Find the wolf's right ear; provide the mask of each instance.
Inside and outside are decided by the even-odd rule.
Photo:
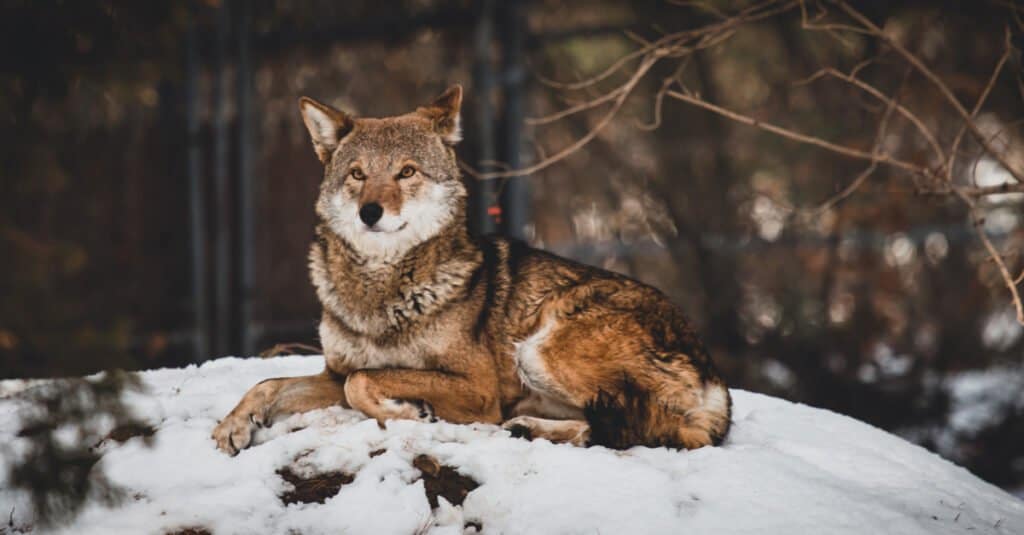
[[[299,105],[305,125],[310,133],[315,150],[321,162],[326,164],[337,147],[341,139],[351,131],[354,123],[346,113],[307,97],[300,97]]]
[[[439,134],[447,145],[451,146],[461,141],[460,112],[463,94],[463,87],[456,83],[439,96],[428,106],[419,108],[417,111],[433,121],[435,131]]]

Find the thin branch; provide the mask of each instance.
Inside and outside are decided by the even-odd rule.
[[[877,168],[878,160],[870,162],[872,163],[863,171],[849,184],[837,194],[828,199],[817,207],[805,214],[811,217],[818,217],[834,207],[858,190],[863,184],[874,172]]]
[[[966,131],[968,123],[973,123],[974,118],[976,117],[994,86],[1003,67],[1009,58],[1012,48],[1010,44],[1010,34],[1008,26],[1005,31],[1006,37],[1006,44],[1005,49],[975,105],[971,111],[970,116],[964,123],[959,130],[954,139],[946,165],[947,180],[952,181],[956,155],[964,134]]]
[[[994,195],[1020,193],[1024,193],[1024,184],[1016,184],[1007,182],[998,185],[988,186],[958,187],[957,190],[970,197],[977,198]],[[918,193],[932,195],[946,195],[954,193],[954,189],[947,187],[933,189],[921,190]]]
[[[991,261],[995,263],[1001,277],[1011,296],[1011,302],[1016,312],[1016,319],[1019,324],[1024,325],[1024,304],[1017,288],[1018,282],[1014,280],[1002,256],[984,230],[984,219],[978,212],[978,204],[975,198],[968,195],[960,188],[950,183],[955,195],[962,200],[967,207],[972,220],[972,225],[975,231],[987,252]]]
[[[798,5],[798,1],[780,2],[780,0],[767,0],[744,9],[730,18],[723,21],[696,29],[677,32],[665,36],[621,57],[604,70],[592,77],[572,83],[565,83],[548,79],[538,74],[538,77],[542,83],[551,87],[566,90],[578,90],[586,88],[602,81],[615,74],[631,61],[641,58],[659,49],[667,50],[666,56],[670,56],[672,52],[677,52],[689,41],[710,35],[717,35],[746,23],[764,19],[792,9]]]
[[[631,93],[641,79],[660,58],[660,54],[650,54],[641,64],[633,75],[622,87],[609,112],[599,120],[599,122],[582,137],[570,145],[536,164],[523,168],[505,171],[481,172],[464,163],[463,167],[466,172],[478,180],[484,180],[522,176],[532,174],[542,170],[560,161],[589,143],[605,128],[618,113],[626,99]]]
[[[623,85],[614,90],[566,109],[542,117],[530,118],[525,118],[523,123],[533,126],[537,126],[549,124],[571,115],[597,107],[618,97],[625,86]]]
[[[566,109],[539,118],[527,118],[523,121],[528,125],[540,126],[552,123],[569,116],[597,107],[615,99],[627,84],[625,84],[616,89]],[[698,44],[691,47],[657,48],[651,51],[659,57],[685,57],[687,62],[693,52],[718,45],[735,34],[735,30],[728,30],[718,35],[707,35]],[[663,83],[663,90],[659,92],[659,101],[664,98],[663,92],[666,88]],[[686,64],[685,60],[677,70],[677,74]]]
[[[888,155],[879,155],[841,145],[816,137],[797,132],[741,114],[706,101],[698,97],[678,92],[670,89],[666,95],[708,110],[738,122],[764,130],[797,142],[813,145],[848,157],[886,164],[918,175],[931,175],[930,171],[922,166],[894,158]]]
[[[663,79],[662,85],[655,97],[655,101],[653,114],[654,116],[652,122],[648,123],[639,123],[635,125],[638,129],[645,131],[652,131],[658,129],[662,122],[662,114],[664,98],[671,86],[676,80],[680,69],[677,69],[676,73]],[[685,63],[681,63],[680,67],[686,66]]]
[[[872,161],[870,166],[860,174],[840,192],[827,200],[811,213],[812,216],[819,216],[838,204],[858,190],[874,172],[877,167],[879,159],[882,155],[881,150],[890,119],[894,110],[900,107],[895,97],[887,100],[887,106],[876,132],[872,152],[875,157]],[[908,76],[904,75],[899,92],[905,87]]]
[[[627,64],[631,61],[642,57],[657,46],[651,46],[642,48],[625,55],[620,58],[603,71],[596,75],[578,82],[568,83],[559,82],[545,77],[539,73],[535,73],[541,83],[553,88],[565,90],[577,90],[585,88],[600,82],[619,71]]]
[[[1011,295],[1011,300],[1016,312],[1016,319],[1019,324],[1024,325],[1024,305],[1017,287],[1021,279],[1024,279],[1024,272],[1020,279],[1015,280],[1011,274],[1002,257],[991,241],[984,229],[982,218],[978,217],[973,205],[971,205],[971,213],[973,220],[973,226],[979,238],[982,242],[990,257],[997,267],[1000,275]]]
[[[827,24],[817,24],[816,21],[824,19],[828,15],[828,11],[824,7],[819,4],[820,12],[814,17],[813,21],[808,18],[805,2],[800,0],[801,14],[801,27],[806,30],[821,31],[825,32],[848,48],[853,49],[855,45],[846,40],[839,32],[848,32],[869,35],[871,33],[863,29],[850,25],[833,23]]]
[[[823,68],[805,79],[797,82],[793,85],[800,85],[808,83],[825,76],[831,76],[847,82],[865,91],[886,105],[891,105],[894,101],[876,88],[853,75],[846,74],[834,68]],[[934,135],[918,117],[902,105],[897,104],[895,110],[914,125],[927,142],[940,162],[945,161],[945,154]]]

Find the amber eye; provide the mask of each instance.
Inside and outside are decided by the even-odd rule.
[[[360,168],[354,168],[349,172],[353,179],[360,180],[365,180],[366,176]]]
[[[407,178],[411,177],[416,173],[416,169],[412,166],[406,166],[402,168],[399,174],[399,178]]]

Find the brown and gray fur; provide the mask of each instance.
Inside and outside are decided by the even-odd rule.
[[[309,256],[311,277],[323,307],[319,332],[327,366],[318,376],[270,379],[254,386],[213,432],[218,448],[233,454],[250,445],[253,428],[290,414],[336,405],[357,409],[376,420],[402,419],[500,423],[518,435],[580,445],[597,444],[620,448],[636,445],[694,448],[721,443],[730,426],[731,399],[706,350],[677,307],[657,290],[626,277],[581,264],[500,237],[472,238],[466,230],[466,193],[453,148],[458,139],[462,88],[455,85],[430,105],[396,118],[356,118],[307,98],[300,99],[301,112],[325,171],[316,208],[320,220]],[[360,212],[373,203],[384,210],[371,226]]]

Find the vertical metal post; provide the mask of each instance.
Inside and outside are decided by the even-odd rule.
[[[213,77],[213,106],[212,110],[213,128],[213,172],[215,185],[216,205],[215,266],[215,326],[216,356],[223,356],[231,352],[231,287],[230,224],[231,208],[229,187],[227,103],[228,95],[226,68],[227,64],[227,36],[230,22],[228,4],[223,1],[217,11],[217,25],[215,39],[215,57]]]
[[[474,31],[475,66],[473,71],[476,108],[476,125],[475,139],[479,147],[478,169],[486,171],[493,169],[496,158],[493,108],[490,100],[495,83],[495,78],[491,62],[491,52],[494,30],[495,0],[484,0],[479,4],[480,10]],[[476,181],[474,211],[471,215],[471,224],[474,231],[480,234],[493,233],[496,229],[496,220],[499,216],[495,185],[494,180]]]
[[[186,120],[187,144],[186,170],[188,178],[189,204],[189,224],[191,259],[191,291],[194,350],[193,361],[200,362],[209,358],[206,275],[205,206],[201,175],[200,129],[199,122],[198,90],[200,63],[196,23],[193,18],[187,30],[186,37],[184,105]]]
[[[253,219],[255,179],[253,175],[253,127],[251,115],[253,78],[250,42],[251,2],[244,0],[237,5],[241,11],[237,30],[238,42],[238,62],[236,84],[237,97],[239,177],[239,250],[239,325],[242,355],[248,356],[254,353],[255,345],[252,309],[254,278],[254,240]]]
[[[523,2],[519,0],[508,0],[502,4],[502,36],[504,96],[503,103],[503,141],[501,158],[512,170],[522,167],[521,154],[525,69],[523,65],[525,41],[525,20],[523,10]],[[509,179],[505,185],[502,197],[503,228],[506,235],[521,239],[526,238],[525,230],[528,223],[530,202],[528,186],[529,177],[514,177]]]

